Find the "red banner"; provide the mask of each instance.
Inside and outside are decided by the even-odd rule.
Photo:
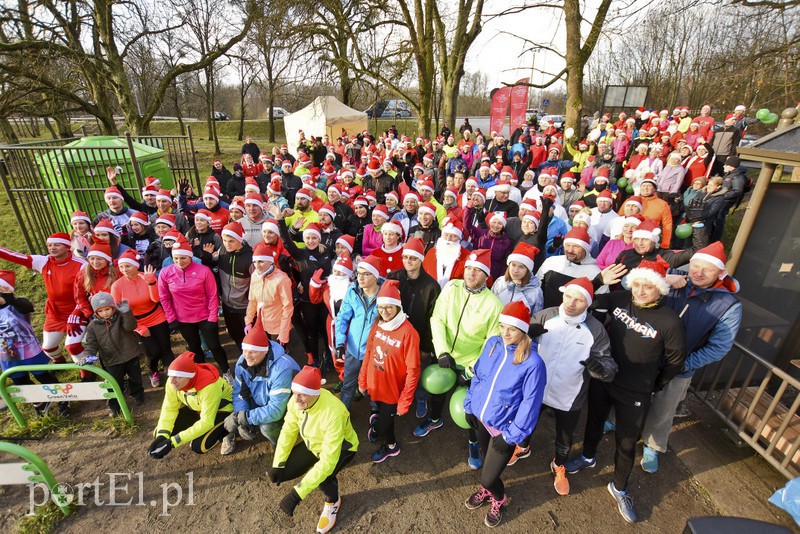
[[[517,128],[526,123],[526,112],[528,100],[528,93],[529,87],[525,85],[514,85],[512,89],[510,100],[510,117],[509,128],[511,133]],[[528,83],[529,78],[523,78],[516,83]]]
[[[512,87],[505,87],[493,90],[491,97],[490,131],[491,132],[500,132],[503,128],[505,124],[505,120],[510,98],[511,97]]]

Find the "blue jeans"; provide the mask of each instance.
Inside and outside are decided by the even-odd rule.
[[[361,369],[362,361],[349,354],[345,354],[345,363],[344,368],[343,383],[340,395],[340,399],[348,410],[351,408],[352,400],[358,386],[358,377]]]
[[[283,418],[280,421],[259,425],[259,429],[262,435],[274,446],[276,445],[283,423]]]

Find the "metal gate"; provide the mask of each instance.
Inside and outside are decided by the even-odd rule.
[[[80,138],[61,139],[0,146],[0,179],[30,253],[46,253],[46,238],[56,231],[71,231],[68,213],[76,209],[86,212],[91,217],[107,208],[102,194],[108,185],[105,168],[125,165],[133,168],[133,172],[119,178],[119,182],[136,197],[144,184],[144,176],[134,154],[133,141],[166,150],[169,168],[175,180],[186,179],[198,190],[200,185],[191,129],[187,126],[187,135],[141,136],[124,135],[127,146],[118,148],[72,147],[64,146]],[[79,184],[71,173],[60,173],[67,166],[75,166],[83,170]],[[54,186],[51,177],[58,175],[60,184]],[[76,205],[74,198],[77,194],[81,200]]]

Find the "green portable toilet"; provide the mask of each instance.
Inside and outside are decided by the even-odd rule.
[[[126,139],[113,136],[88,136],[52,150],[35,159],[51,206],[61,228],[69,228],[71,214],[76,210],[86,211],[91,217],[107,208],[103,198],[103,191],[107,187],[106,168],[111,165],[116,168],[118,181],[136,200],[141,197]],[[133,141],[133,149],[142,177],[153,176],[160,180],[163,188],[173,189],[173,177],[168,164],[168,153],[161,148]]]

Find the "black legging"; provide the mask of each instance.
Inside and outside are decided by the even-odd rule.
[[[384,440],[385,444],[392,445],[396,444],[395,429],[395,418],[397,411],[397,404],[389,404],[381,402],[376,402],[378,410],[378,417],[375,426],[375,430],[378,437]]]
[[[192,440],[190,446],[192,451],[198,454],[204,454],[215,447],[228,434],[223,425],[225,418],[232,412],[219,410],[216,415],[214,426],[208,432],[201,436]],[[180,432],[189,428],[199,420],[200,414],[192,410],[184,406],[180,408],[170,435],[175,436]]]
[[[512,456],[515,450],[515,445],[506,443],[502,438],[502,436],[492,437],[482,423],[478,422],[476,431],[477,435],[477,440],[480,446],[483,457],[484,458],[480,476],[480,482],[483,487],[490,491],[495,500],[502,500],[504,496],[504,485],[500,477],[508,462]]]
[[[171,346],[168,322],[165,321],[154,326],[148,327],[150,334],[148,337],[139,336],[139,340],[143,343],[148,357],[149,374],[157,373],[159,360],[162,362],[164,368],[167,368],[174,358]]]
[[[194,353],[196,363],[204,363],[205,359],[200,336],[202,334],[204,340],[208,348],[212,353],[216,362],[222,373],[226,373],[230,368],[227,359],[227,355],[224,349],[221,345],[219,337],[218,323],[208,321],[204,321],[199,323],[179,323],[179,331],[187,343],[189,351]]]
[[[584,439],[583,455],[587,458],[594,458],[603,434],[603,426],[613,406],[616,420],[615,437],[616,442],[615,455],[614,487],[620,491],[625,490],[635,459],[636,445],[645,422],[651,399],[651,394],[631,392],[607,383],[592,379],[589,386],[587,403],[589,407]]]
[[[443,410],[447,397],[454,389],[454,388],[443,394],[430,394],[429,399],[430,419],[436,421],[441,419]],[[469,442],[475,442],[479,440],[475,430],[472,428],[468,428]]]
[[[293,316],[293,323],[298,332],[303,333],[302,338],[305,351],[312,354],[315,364],[320,364],[319,340],[321,336],[326,336],[326,324],[327,310],[324,304],[315,304],[300,300],[299,305],[295,307],[295,312]]]
[[[25,372],[15,373],[11,375],[11,381],[18,386],[35,384],[33,383],[32,376],[37,380],[39,384],[58,384],[60,381],[56,378],[54,374],[49,371],[37,371],[35,372]]]
[[[245,326],[245,321],[246,309],[240,310],[228,307],[223,302],[222,307],[223,315],[228,333],[235,343],[241,352],[242,347],[242,343],[245,336],[244,330]]]
[[[300,441],[291,451],[285,463],[285,467],[283,472],[280,476],[278,482],[292,480],[304,474],[308,471],[319,461],[318,457],[308,450],[304,442]],[[349,442],[343,441],[340,453],[339,459],[331,475],[318,485],[323,493],[327,502],[333,503],[337,502],[339,498],[337,474],[343,468],[353,459],[356,451],[349,450],[352,446]]]
[[[556,466],[562,466],[566,462],[574,440],[574,433],[580,417],[580,410],[570,411],[564,411],[549,407],[553,410],[555,418],[555,451],[554,462]]]

